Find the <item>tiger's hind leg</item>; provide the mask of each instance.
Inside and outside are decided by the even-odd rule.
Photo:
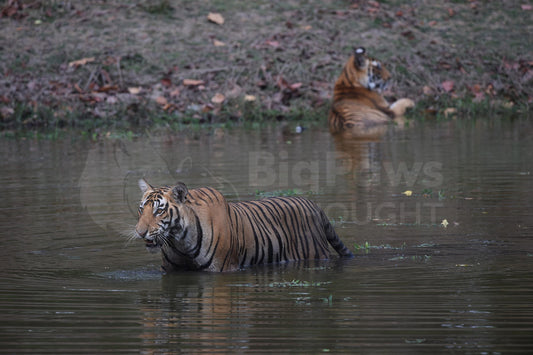
[[[395,117],[399,117],[404,115],[407,109],[410,108],[414,107],[415,104],[413,100],[407,98],[403,98],[398,100],[391,105],[390,104],[390,108],[394,113]]]
[[[346,247],[335,231],[333,227],[329,221],[326,216],[324,228],[326,236],[328,241],[338,254],[342,257],[346,257],[350,258],[354,257],[353,253]]]

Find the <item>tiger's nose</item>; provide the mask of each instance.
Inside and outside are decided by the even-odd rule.
[[[140,231],[136,229],[136,232],[139,237],[143,239],[146,237],[147,231],[147,230]]]

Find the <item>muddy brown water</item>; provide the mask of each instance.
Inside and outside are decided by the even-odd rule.
[[[11,353],[31,352],[144,353],[248,352],[449,353],[500,353],[533,351],[533,125],[527,120],[482,119],[474,121],[417,124],[402,130],[391,128],[379,139],[368,141],[337,141],[324,129],[309,129],[294,135],[291,127],[272,127],[256,130],[237,129],[151,135],[134,139],[110,139],[94,142],[72,137],[52,141],[1,139],[1,177],[0,300],[0,351]],[[355,259],[262,266],[228,274],[186,273],[163,275],[159,272],[159,256],[148,253],[140,241],[128,241],[127,235],[135,223],[135,212],[140,196],[136,181],[143,176],[156,185],[184,181],[190,188],[208,185],[221,190],[229,200],[245,200],[282,192],[300,193],[318,202],[334,222],[339,235],[356,254]]]

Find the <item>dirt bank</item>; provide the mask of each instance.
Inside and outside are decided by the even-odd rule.
[[[396,78],[390,97],[410,96],[419,103],[413,115],[442,113],[451,106],[466,114],[473,107],[529,111],[533,98],[533,11],[527,1],[414,1],[258,1],[250,2],[232,1],[19,1],[9,0],[1,3],[0,66],[0,116],[3,130],[40,127],[127,128],[209,122],[307,118],[324,121],[334,82],[353,46],[365,46],[370,54],[385,62]]]

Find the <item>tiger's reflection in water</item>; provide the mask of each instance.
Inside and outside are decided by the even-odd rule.
[[[181,351],[187,353],[227,351],[243,351],[253,349],[284,350],[279,347],[294,347],[287,342],[297,338],[302,340],[301,325],[316,321],[317,318],[337,317],[327,303],[328,297],[333,291],[327,287],[334,286],[328,281],[322,281],[328,272],[343,273],[343,267],[352,261],[338,258],[325,261],[303,261],[257,266],[238,273],[221,273],[187,272],[168,274],[162,277],[162,290],[148,292],[139,299],[142,315],[143,331],[140,335],[144,349],[153,349],[154,354]],[[325,341],[324,347],[334,347]],[[308,341],[317,341],[311,337]]]

